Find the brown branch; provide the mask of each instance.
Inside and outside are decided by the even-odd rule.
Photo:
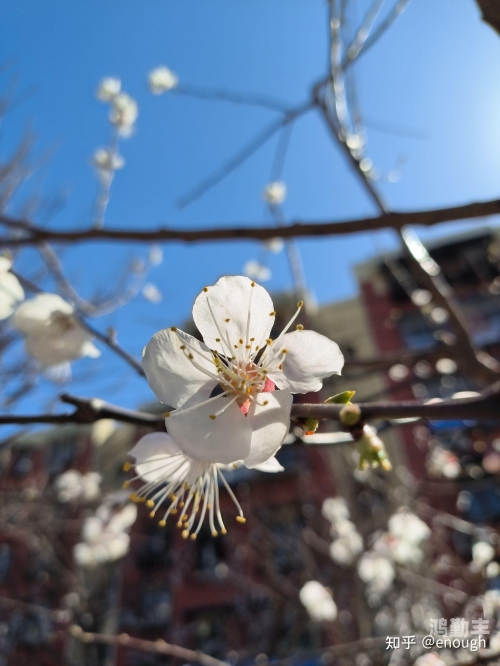
[[[360,413],[360,422],[377,419],[421,418],[443,420],[482,420],[499,419],[500,409],[500,381],[477,397],[447,400],[434,403],[415,401],[359,403]],[[161,430],[166,426],[164,416],[140,411],[125,409],[108,403],[96,398],[81,398],[64,393],[60,398],[63,403],[74,405],[75,411],[61,414],[15,415],[0,415],[0,425],[15,424],[51,423],[56,424],[72,423],[87,424],[103,419],[113,419],[117,421],[152,427]],[[340,420],[340,413],[344,406],[337,404],[297,404],[292,407],[291,418],[312,418],[320,420]]]
[[[270,240],[276,236],[276,227],[244,226],[230,226],[193,230],[162,227],[148,230],[135,229],[108,229],[52,230],[37,226],[26,227],[26,221],[0,214],[0,224],[8,227],[26,229],[26,235],[12,238],[6,236],[0,237],[0,246],[31,246],[43,241],[56,243],[101,242],[113,241],[118,242],[182,242],[191,243],[203,241],[240,240]],[[315,222],[297,221],[280,228],[280,237],[287,238],[332,236],[343,235],[389,228],[400,229],[408,225],[417,226],[429,226],[454,221],[500,215],[500,199],[493,200],[438,209],[404,212],[391,212],[375,216],[349,220]]]
[[[132,637],[127,634],[113,635],[89,632],[85,632],[78,625],[73,625],[70,629],[71,634],[77,639],[85,643],[98,643],[113,646],[153,653],[168,655],[182,660],[185,662],[194,662],[206,666],[228,666],[223,662],[197,650],[192,650],[168,643],[161,639],[155,641],[151,641]]]
[[[481,10],[482,16],[483,21],[487,23],[500,35],[500,4],[499,0],[476,0],[477,4]]]

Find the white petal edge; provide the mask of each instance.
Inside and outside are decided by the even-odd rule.
[[[244,345],[250,344],[254,352],[257,345],[262,346],[269,335],[275,319],[273,302],[269,294],[264,288],[245,276],[223,276],[215,285],[207,287],[198,296],[195,301],[192,312],[194,321],[206,344],[212,349],[216,350],[225,355],[234,355],[234,345],[240,345],[241,339]],[[224,342],[216,342],[220,338]],[[249,311],[250,321],[248,326]]]
[[[247,418],[250,422],[252,429],[251,447],[249,455],[243,461],[248,468],[253,468],[257,465],[261,465],[274,455],[281,446],[288,433],[290,425],[290,413],[293,400],[291,393],[286,390],[258,394],[256,402],[252,402]]]
[[[128,454],[136,459],[136,470],[143,480],[147,482],[156,481],[163,479],[173,480],[184,475],[188,469],[190,463],[182,453],[171,437],[166,433],[156,432],[143,436],[130,451]]]
[[[276,473],[280,472],[285,471],[285,468],[279,463],[277,459],[273,456],[263,463],[256,465],[254,465],[253,469],[264,472],[269,473]]]
[[[250,451],[252,431],[249,419],[245,417],[235,402],[230,405],[214,419],[209,418],[229,403],[230,399],[223,397],[217,397],[206,404],[192,407],[174,412],[166,420],[167,430],[181,450],[187,455],[197,461],[228,464],[246,458]]]
[[[284,349],[288,350],[282,364],[282,372],[270,371],[269,376],[277,386],[289,388],[292,393],[303,393],[319,391],[322,387],[322,379],[335,374],[340,374],[344,363],[344,358],[338,345],[326,337],[314,331],[306,330],[299,330],[286,334],[272,345],[269,354],[274,355]],[[272,365],[276,366],[279,361],[277,358]]]
[[[208,348],[193,337],[174,327],[159,331],[151,339],[144,349],[142,362],[149,384],[159,401],[175,408],[179,408],[189,401],[202,402],[208,398],[217,384],[217,380],[211,378],[204,372],[198,368],[194,364],[204,369],[212,375],[216,375],[212,354]],[[185,354],[193,354],[192,362]],[[181,350],[183,344],[187,349]]]

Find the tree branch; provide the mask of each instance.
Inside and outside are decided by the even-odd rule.
[[[71,634],[77,639],[85,643],[99,643],[118,647],[119,646],[130,649],[159,654],[165,654],[179,659],[185,662],[192,662],[200,664],[203,666],[227,666],[227,664],[204,653],[168,643],[161,639],[151,641],[132,637],[127,634],[114,635],[88,632],[83,631],[78,625],[73,625],[70,629]]]
[[[8,227],[26,229],[26,235],[21,237],[0,237],[0,246],[32,246],[44,241],[56,243],[101,242],[113,241],[118,242],[146,243],[157,242],[182,242],[191,243],[203,241],[240,240],[269,240],[276,237],[276,227],[242,226],[234,227],[230,226],[202,229],[175,229],[164,227],[149,230],[133,229],[108,229],[52,230],[37,226],[26,227],[27,222],[0,214],[0,224]],[[500,215],[500,199],[493,200],[437,209],[403,212],[390,212],[375,216],[350,220],[315,222],[297,221],[280,228],[280,237],[287,238],[333,236],[390,228],[400,229],[407,225],[420,226],[433,226],[441,223]]]
[[[446,400],[441,402],[427,403],[416,401],[359,403],[360,413],[360,422],[377,419],[423,418],[441,420],[498,420],[500,416],[500,381],[477,397]],[[75,406],[74,412],[59,414],[17,415],[0,415],[0,425],[13,424],[24,425],[38,423],[62,424],[69,423],[86,424],[93,423],[101,419],[113,419],[117,421],[152,427],[161,430],[165,428],[165,417],[161,415],[126,409],[110,404],[98,398],[82,398],[64,393],[60,398],[62,402]],[[297,404],[292,405],[291,418],[313,418],[319,420],[340,420],[340,413],[345,405],[337,404]]]

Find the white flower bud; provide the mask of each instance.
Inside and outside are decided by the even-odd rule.
[[[158,95],[177,87],[179,80],[177,75],[164,65],[151,71],[148,78],[148,81],[150,89],[153,94]]]

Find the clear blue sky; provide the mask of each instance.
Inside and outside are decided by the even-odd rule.
[[[64,196],[68,203],[50,223],[62,229],[88,225],[97,184],[89,160],[95,148],[105,143],[108,134],[107,109],[92,97],[99,79],[112,74],[121,77],[125,90],[138,100],[140,112],[135,135],[121,146],[127,165],[116,175],[106,226],[151,228],[161,223],[188,228],[244,222],[262,225],[265,210],[259,194],[269,178],[275,144],[273,140],[230,177],[187,209],[178,211],[173,202],[276,116],[271,111],[169,95],[155,97],[147,91],[146,73],[162,63],[176,71],[183,83],[253,93],[264,93],[294,103],[305,100],[310,84],[324,74],[327,60],[326,3],[322,0],[86,0],[3,0],[0,33],[0,61],[13,60],[21,90],[29,93],[2,124],[2,155],[12,148],[30,121],[39,140],[38,152],[54,150],[50,163],[33,179],[32,187],[48,197]],[[500,165],[500,39],[481,20],[474,0],[415,0],[379,44],[357,64],[361,104],[369,126],[369,153],[378,169],[391,171],[402,156],[407,161],[402,181],[381,188],[391,208],[420,209],[498,197]],[[238,274],[246,260],[257,256],[258,244],[246,242],[201,246],[165,245],[165,262],[150,275],[163,293],[163,303],[154,306],[140,297],[130,306],[96,322],[99,327],[117,326],[122,344],[136,355],[157,329],[185,320],[200,288],[215,281],[222,274]],[[289,194],[285,204],[287,219],[345,219],[375,212],[316,115],[310,114],[295,124],[284,172]],[[300,241],[307,280],[321,303],[347,298],[357,293],[351,266],[374,254],[373,241],[369,233],[350,237]],[[145,255],[146,247],[90,245],[64,252],[65,269],[85,296],[112,283],[133,254]],[[131,407],[152,397],[148,387],[105,351],[101,360],[74,363],[75,376],[98,371],[98,375],[70,388]],[[268,288],[278,291],[291,285],[284,254],[271,258],[273,277]],[[418,139],[379,132],[380,124],[426,136]],[[465,226],[450,225],[422,234],[426,238]],[[353,4],[360,18],[370,2],[359,0]],[[42,379],[39,396],[44,399],[53,388]],[[31,400],[19,406],[31,411],[42,403]],[[391,247],[391,234],[383,234],[382,245]],[[29,256],[18,265],[29,270]]]

